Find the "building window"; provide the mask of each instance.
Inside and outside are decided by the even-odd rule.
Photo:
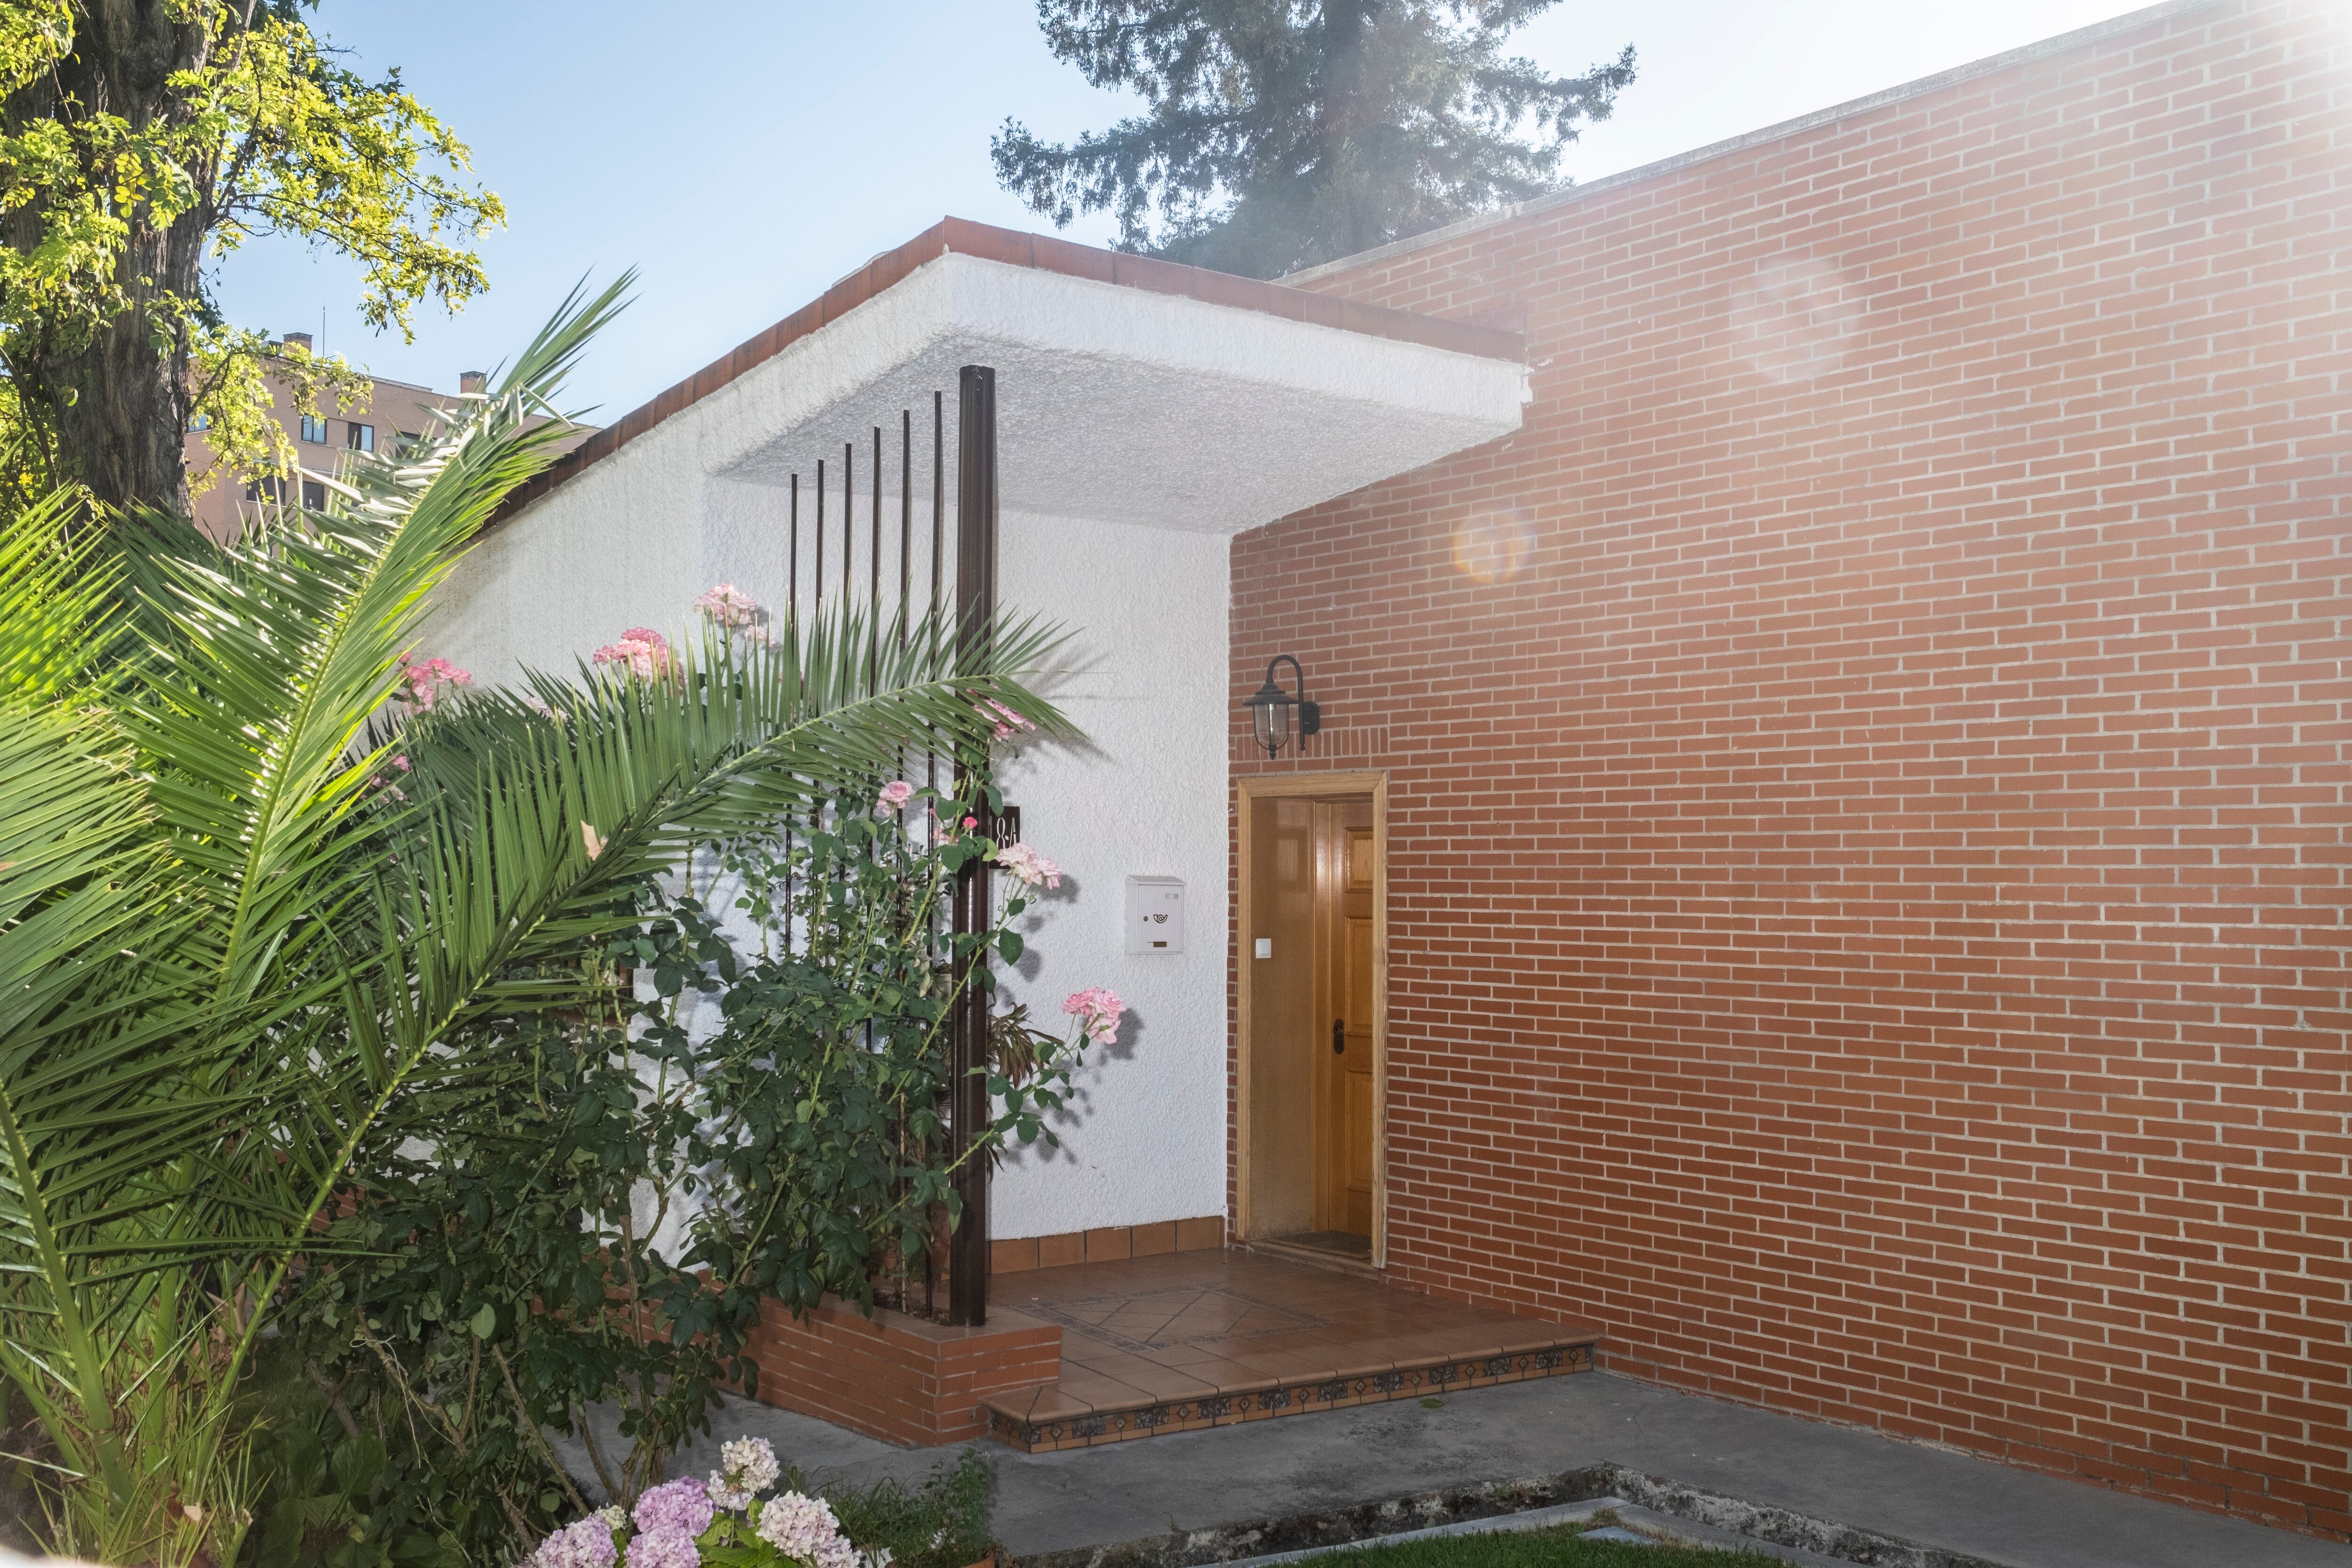
[[[353,450],[372,453],[374,448],[374,433],[372,425],[351,423],[347,425],[347,446]]]
[[[207,414],[197,413],[192,416],[187,427],[191,433],[205,431],[209,428],[211,421]]]
[[[327,439],[327,423],[324,418],[303,415],[300,420],[300,440],[307,442],[324,444]]]
[[[278,501],[279,495],[279,480],[274,476],[266,476],[247,483],[245,493],[247,501]]]
[[[325,485],[320,481],[305,480],[301,483],[301,505],[305,510],[324,511],[327,504],[327,490]]]

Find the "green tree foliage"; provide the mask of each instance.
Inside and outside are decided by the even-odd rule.
[[[1055,57],[1076,66],[1092,86],[1139,92],[1150,111],[1063,146],[1046,142],[1010,118],[991,145],[1000,183],[1064,226],[1079,212],[1116,211],[1122,247],[1254,277],[1274,277],[1552,190],[1561,153],[1584,121],[1605,118],[1633,73],[1633,48],[1580,76],[1555,77],[1504,50],[1508,37],[1556,0],[1038,0],[1041,25]]]
[[[225,325],[210,301],[210,272],[222,256],[258,236],[290,235],[364,265],[363,315],[376,329],[409,331],[414,306],[429,297],[458,306],[486,283],[471,242],[504,217],[498,197],[465,184],[467,151],[394,73],[372,81],[346,66],[300,20],[312,0],[7,0],[0,5],[0,361],[11,384],[19,461],[45,484],[75,479],[107,506],[188,510],[182,435],[200,414],[230,466],[282,463],[257,363],[266,334]],[[348,371],[301,356],[278,367],[307,402],[350,388]]]

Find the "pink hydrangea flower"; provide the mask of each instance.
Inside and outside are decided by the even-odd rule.
[[[703,1480],[687,1476],[651,1489],[641,1494],[634,1510],[633,1520],[641,1533],[681,1532],[689,1539],[708,1529],[716,1512]]]
[[[612,1568],[618,1556],[614,1539],[614,1526],[603,1517],[593,1514],[549,1535],[529,1560],[530,1568]]]
[[[698,1568],[700,1562],[699,1550],[692,1535],[675,1530],[640,1531],[629,1543],[626,1557],[626,1568]]]
[[[1057,863],[1022,843],[1000,847],[994,858],[997,865],[1026,886],[1034,887],[1042,884],[1051,889],[1058,889],[1061,881],[1061,873]]]
[[[898,811],[912,795],[914,791],[912,784],[903,780],[894,780],[883,786],[878,794],[876,809],[877,816]]]
[[[762,1506],[755,1529],[758,1535],[785,1556],[810,1568],[856,1568],[856,1552],[841,1531],[837,1520],[827,1502],[795,1492],[786,1492]]]
[[[1063,1011],[1080,1019],[1082,1031],[1088,1040],[1097,1044],[1108,1044],[1116,1037],[1126,1006],[1115,993],[1107,988],[1096,987],[1072,994],[1064,1003]]]
[[[721,583],[713,586],[693,601],[691,607],[724,627],[732,628],[753,626],[764,613],[759,604],[731,584]]]
[[[400,687],[394,691],[395,699],[409,703],[420,711],[431,710],[446,689],[469,687],[474,681],[470,673],[441,658],[436,657],[406,667],[402,672]]]
[[[666,673],[672,664],[669,646],[660,633],[646,627],[633,627],[625,630],[615,643],[598,647],[592,656],[593,662],[599,666],[625,666],[637,676],[648,679]]]

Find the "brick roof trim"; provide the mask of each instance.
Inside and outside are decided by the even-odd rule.
[[[1286,286],[948,216],[897,248],[881,253],[835,283],[816,300],[598,432],[509,496],[490,521],[499,522],[569,480],[583,469],[693,405],[943,255],[958,254],[1217,305],[1457,353],[1518,363],[1525,359],[1524,339],[1515,331],[1342,300]]]
[[[2168,0],[2156,5],[1649,163],[1285,275],[1278,283],[1297,286],[1564,206],[1618,189],[2025,63],[2076,50],[2116,35],[2225,4],[2230,0]]]

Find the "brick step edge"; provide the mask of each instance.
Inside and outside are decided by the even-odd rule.
[[[1497,1354],[1433,1358],[1423,1364],[1403,1364],[1375,1373],[1268,1380],[1199,1394],[1153,1399],[1038,1418],[1031,1415],[1034,1398],[1053,1386],[983,1398],[990,1436],[1024,1452],[1053,1451],[1243,1424],[1251,1421],[1454,1393],[1473,1388],[1592,1371],[1597,1330],[1561,1336],[1552,1343]]]
[[[1333,1547],[1442,1525],[1614,1497],[1656,1511],[1762,1542],[1879,1568],[2007,1568],[1990,1560],[1717,1494],[1606,1461],[1551,1477],[1493,1481],[1474,1487],[1412,1494],[1327,1510],[1192,1530],[1115,1544],[1089,1546],[1020,1557],[1010,1568],[1196,1568],[1295,1551]]]

